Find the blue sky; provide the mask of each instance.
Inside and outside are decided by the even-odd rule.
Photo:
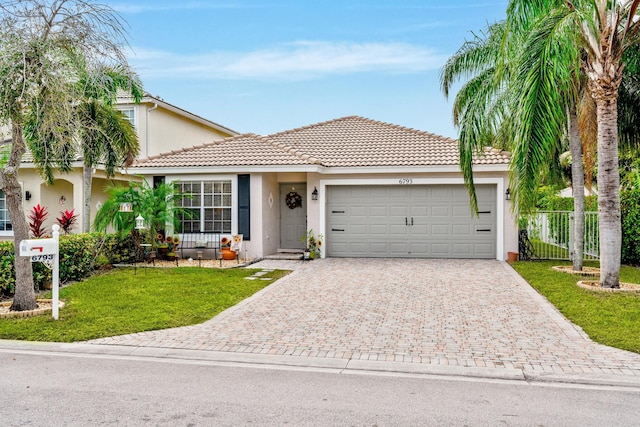
[[[457,134],[451,119],[451,102],[446,101],[439,87],[440,68],[471,34],[504,17],[507,0],[390,0],[296,1],[224,0],[220,1],[133,0],[126,2],[109,1],[110,5],[120,12],[129,24],[130,62],[142,78],[146,91],[180,107],[238,131],[268,134],[344,116],[357,115],[419,129],[455,138]]]

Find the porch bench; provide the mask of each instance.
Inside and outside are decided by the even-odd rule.
[[[198,259],[198,253],[201,252],[203,260],[215,260],[219,258],[221,233],[199,232],[201,233],[179,233],[180,241],[179,250],[180,248],[180,258],[184,260],[190,257],[194,259]]]

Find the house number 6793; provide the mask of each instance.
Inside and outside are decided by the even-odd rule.
[[[399,184],[404,185],[406,185],[413,184],[413,180],[409,178],[401,178],[403,179],[399,179]]]

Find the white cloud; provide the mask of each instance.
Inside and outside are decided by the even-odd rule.
[[[373,72],[384,73],[414,73],[438,68],[446,61],[447,56],[425,47],[402,43],[381,43],[315,42],[303,41],[278,46],[274,48],[244,53],[217,52],[205,54],[187,55],[169,52],[138,49],[131,56],[131,62],[144,78],[232,79],[245,80],[300,80],[317,78],[322,76]]]

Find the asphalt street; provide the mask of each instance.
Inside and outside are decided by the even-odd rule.
[[[244,425],[371,426],[462,425],[471,426],[512,425],[561,426],[636,426],[640,424],[640,388],[516,381],[333,369],[305,368],[164,358],[0,349],[0,395],[4,396],[0,409],[0,418],[2,426],[79,425],[114,425],[229,426]]]

